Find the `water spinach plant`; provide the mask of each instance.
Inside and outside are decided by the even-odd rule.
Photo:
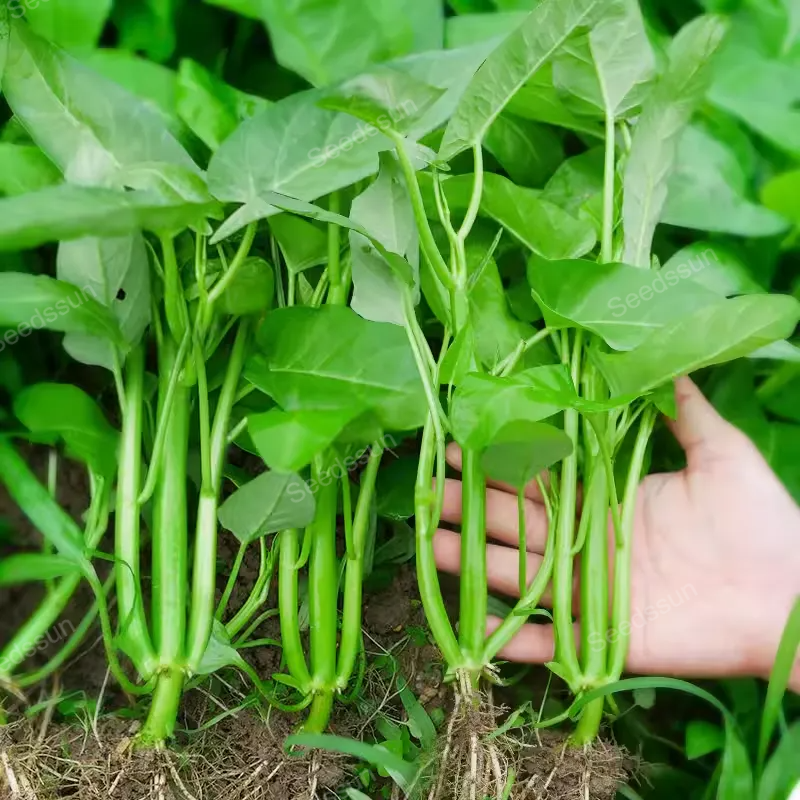
[[[14,397],[15,428],[0,440],[0,478],[46,540],[45,549],[0,563],[0,583],[36,577],[47,582],[45,600],[0,656],[0,679],[13,690],[25,688],[61,666],[99,614],[110,668],[125,691],[145,699],[140,744],[161,746],[175,732],[182,694],[209,673],[231,666],[246,671],[265,700],[286,711],[301,712],[306,736],[326,730],[338,700],[359,696],[366,656],[362,639],[363,584],[376,543],[377,486],[400,441],[418,442],[420,453],[412,500],[419,590],[428,624],[456,692],[442,742],[417,778],[383,750],[377,761],[410,792],[426,777],[432,797],[513,797],[518,741],[496,733],[498,712],[486,687],[501,681],[500,654],[529,620],[552,605],[553,672],[576,698],[568,713],[536,724],[577,721],[569,741],[589,755],[615,692],[646,685],[622,680],[630,630],[630,562],[637,489],[651,458],[650,440],[660,414],[674,415],[674,378],[744,356],[791,361],[800,305],[793,296],[767,294],[739,263],[697,243],[683,250],[659,223],[692,228],[703,210],[706,229],[747,237],[781,237],[796,209],[774,182],[765,196],[774,210],[751,203],[743,189],[706,172],[721,148],[748,151],[706,100],[729,104],[710,63],[725,49],[725,20],[701,15],[669,38],[629,0],[543,0],[531,11],[486,15],[436,16],[376,51],[296,48],[305,28],[267,19],[278,60],[314,86],[270,103],[236,91],[191,64],[181,64],[180,91],[201,83],[203,103],[182,102],[179,120],[135,96],[37,35],[29,24],[0,7],[0,84],[25,155],[39,167],[16,172],[15,196],[0,200],[0,249],[23,252],[56,241],[55,278],[17,271],[0,273],[0,323],[25,335],[39,326],[64,333],[63,348],[76,361],[107,370],[103,408],[74,385],[32,385]],[[519,493],[518,601],[501,619],[490,619],[486,491],[498,481]],[[90,500],[83,527],[70,518],[32,472],[10,441],[15,437],[60,447],[89,469]],[[458,445],[462,482],[460,603],[457,622],[449,616],[435,564],[450,443]],[[18,674],[26,653],[62,613],[81,580],[91,585],[96,603],[54,660],[33,674]],[[727,714],[719,796],[739,800],[733,778],[750,770],[737,727]],[[546,511],[548,536],[542,559],[527,558],[525,533],[534,502]],[[238,651],[251,647],[281,647],[281,667],[275,675],[256,675]],[[217,597],[218,525],[234,533],[240,547]],[[230,609],[249,549],[258,550],[259,577],[239,609]],[[227,459],[232,444],[259,457],[269,469],[252,479]],[[697,208],[701,176],[728,215]],[[280,617],[281,642],[254,638],[264,619]],[[777,712],[773,695],[758,758],[763,765]],[[771,393],[793,379],[789,362],[766,385]],[[702,275],[685,263],[706,253]],[[104,584],[96,571],[102,561],[112,569]],[[103,544],[113,511],[113,547]],[[267,602],[277,575],[277,609]],[[223,501],[225,479],[237,488]]]
[[[210,249],[207,217],[219,214],[201,172],[154,111],[31,32],[24,22],[12,23],[2,87],[6,99],[32,138],[62,171],[65,182],[3,201],[2,247],[27,248],[58,238],[57,279],[21,273],[3,273],[3,322],[8,327],[48,328],[65,332],[64,348],[77,361],[106,368],[113,379],[121,430],[115,431],[93,400],[72,385],[40,384],[27,388],[15,399],[15,413],[35,441],[64,441],[69,455],[86,463],[92,477],[92,498],[84,532],[62,511],[5,438],[2,445],[2,477],[12,495],[57,552],[36,557],[45,577],[58,577],[57,566],[70,573],[50,593],[20,637],[33,642],[64,608],[80,577],[87,579],[97,598],[109,665],[121,686],[132,695],[153,695],[138,741],[145,746],[161,745],[173,735],[183,690],[188,681],[230,664],[249,669],[230,643],[235,636],[240,646],[251,636],[250,624],[266,601],[275,560],[261,540],[261,572],[249,599],[226,621],[230,590],[216,603],[218,514],[228,448],[234,434],[232,418],[255,315],[263,314],[274,300],[274,277],[270,263],[252,253],[257,229],[250,225],[235,246]],[[276,510],[262,490],[260,499],[268,504],[256,528],[243,535],[242,548],[257,540]],[[95,557],[112,561],[115,586],[102,587],[92,562]],[[113,555],[101,552],[115,482]],[[313,517],[313,498],[295,506],[291,521],[301,525]],[[142,575],[141,560],[147,543],[152,588]],[[116,603],[117,631],[112,630],[107,597],[110,590]],[[140,680],[129,679],[117,653],[128,657]],[[191,459],[198,465],[196,491],[187,482]],[[77,293],[84,286],[82,299],[63,310],[60,305]],[[61,664],[77,640],[56,657]],[[16,640],[8,645],[16,653],[25,653]]]
[[[481,678],[496,679],[495,658],[537,610],[547,587],[552,584],[554,658],[549,666],[572,690],[580,717],[571,741],[589,748],[598,735],[608,694],[623,675],[630,632],[631,547],[638,485],[647,468],[649,443],[658,412],[675,415],[671,386],[675,377],[759,351],[791,335],[800,319],[800,304],[791,296],[752,294],[735,285],[721,292],[662,267],[650,248],[662,212],[678,143],[710,81],[709,63],[726,29],[722,19],[703,16],[681,30],[669,45],[660,73],[636,5],[579,3],[566,7],[545,1],[482,62],[453,111],[436,156],[426,156],[408,136],[409,121],[380,126],[398,93],[419,98],[418,107],[433,104],[436,90],[385,69],[341,84],[321,98],[322,107],[344,111],[380,129],[394,146],[394,155],[382,157],[378,180],[366,191],[385,198],[390,221],[364,231],[356,202],[349,220],[323,209],[271,197],[274,206],[351,229],[353,307],[366,317],[404,328],[424,389],[428,412],[422,435],[415,510],[419,587],[430,629],[456,685],[455,711],[448,727],[432,796],[441,796],[455,779],[465,796],[504,796],[509,779],[497,739],[490,736],[495,718],[480,691]],[[572,219],[572,228],[547,227],[546,207],[485,170],[483,147],[487,131],[519,88],[555,55],[562,84],[593,109],[604,145],[597,245]],[[492,274],[504,231],[521,239],[528,230],[496,199],[504,192],[540,216],[526,277],[544,324],[504,352],[480,347],[497,333],[486,322],[484,276]],[[512,485],[519,493],[520,527],[519,603],[488,633],[486,490],[489,479]],[[460,615],[457,629],[448,618],[436,571],[434,538],[442,510],[448,435],[459,444],[462,478]],[[549,523],[548,547],[535,575],[529,575],[525,542],[527,496],[535,491],[546,507]],[[430,346],[417,315],[420,289],[442,327]],[[445,164],[470,149],[475,171],[450,177]],[[424,259],[419,269],[401,245],[416,234]],[[580,578],[580,641],[574,639],[576,568]],[[483,225],[482,215],[500,222],[500,230]]]

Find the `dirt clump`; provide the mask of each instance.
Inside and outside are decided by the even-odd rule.
[[[0,733],[0,799],[5,800],[61,800],[66,797],[84,800],[306,800],[328,798],[347,776],[344,761],[328,754],[323,758],[290,755],[284,751],[283,740],[291,731],[291,722],[282,716],[266,721],[251,713],[241,713],[229,717],[172,750],[142,751],[133,746],[138,724],[112,717],[104,718],[92,729],[53,725],[43,738],[33,727],[20,722]]]

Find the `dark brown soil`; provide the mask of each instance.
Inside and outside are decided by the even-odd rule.
[[[333,796],[329,793],[342,783],[346,774],[343,763],[334,757],[326,756],[324,761],[286,755],[282,743],[292,729],[285,718],[263,720],[248,712],[225,720],[207,732],[192,739],[188,745],[167,752],[137,751],[130,746],[137,727],[114,716],[101,720],[95,728],[55,726],[40,732],[30,726],[16,726],[6,731],[0,752],[0,798],[13,800],[54,800],[73,797],[78,800],[185,800],[189,798],[223,800],[283,800]]]

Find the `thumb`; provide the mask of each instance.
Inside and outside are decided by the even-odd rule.
[[[743,441],[748,441],[744,435],[720,415],[690,378],[684,377],[675,381],[675,391],[678,414],[677,420],[669,423],[674,434],[686,453],[689,467],[696,466],[702,462],[731,454],[739,449]]]

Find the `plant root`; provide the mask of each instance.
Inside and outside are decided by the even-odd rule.
[[[427,796],[429,800],[509,800],[514,796],[507,793],[507,785],[521,756],[521,745],[507,737],[497,735],[498,718],[503,710],[495,708],[488,697],[472,689],[468,681],[461,681],[455,697],[453,709],[438,754],[431,763],[433,778]]]
[[[627,780],[634,770],[634,762],[628,752],[611,741],[600,739],[582,748],[572,746],[568,741],[568,734],[556,731],[543,730],[538,732],[537,740],[525,748],[525,756],[521,764],[522,777],[520,789],[512,794],[513,800],[613,800],[616,796],[619,785]]]
[[[0,800],[59,800],[64,797],[78,797],[82,800],[309,800],[326,797],[347,778],[343,760],[333,756],[322,758],[287,757],[283,749],[284,738],[291,732],[291,722],[283,718],[275,726],[252,714],[242,714],[186,739],[173,749],[141,750],[132,746],[137,726],[115,717],[100,718],[97,725],[97,738],[92,726],[49,725],[47,735],[39,742],[41,727],[24,721],[0,728]]]
[[[497,733],[505,709],[497,708],[490,697],[473,690],[462,681],[454,697],[453,709],[437,749],[427,769],[427,792],[409,795],[430,800],[614,800],[618,786],[634,774],[635,762],[628,753],[611,741],[600,739],[582,749],[569,744],[568,733],[542,729],[527,741]]]

